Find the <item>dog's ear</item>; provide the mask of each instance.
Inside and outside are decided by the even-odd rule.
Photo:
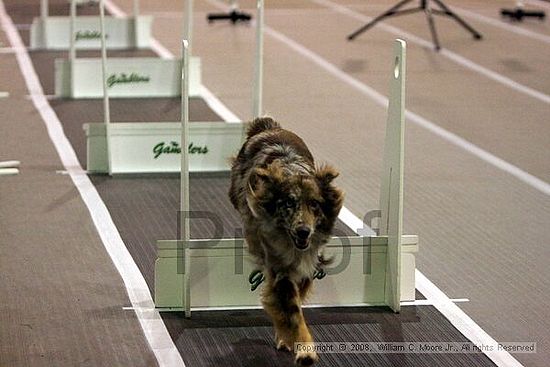
[[[319,180],[319,182],[322,186],[329,185],[335,178],[339,176],[339,172],[333,167],[329,165],[324,165],[316,169],[315,177]]]
[[[254,169],[249,178],[247,185],[247,190],[246,198],[248,206],[254,216],[259,217],[262,212],[266,212],[270,215],[275,210],[273,197],[274,197],[278,181],[278,176],[274,171],[274,167],[269,166],[266,168],[259,167]]]
[[[315,176],[318,182],[323,201],[320,205],[326,219],[322,225],[325,228],[321,229],[329,233],[330,233],[337,217],[343,204],[344,198],[344,192],[332,184],[333,181],[339,174],[335,168],[329,165],[325,165],[316,169]]]

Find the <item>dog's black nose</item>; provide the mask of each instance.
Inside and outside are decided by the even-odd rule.
[[[306,226],[301,226],[296,229],[296,236],[300,239],[304,240],[308,239],[311,232],[310,228]]]

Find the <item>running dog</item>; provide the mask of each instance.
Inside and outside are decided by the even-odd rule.
[[[330,236],[345,196],[332,182],[339,174],[334,168],[327,165],[316,167],[312,155],[303,140],[295,134],[283,128],[270,117],[254,119],[249,126],[245,143],[232,163],[230,197],[231,202],[241,215],[249,251],[265,278],[261,296],[262,305],[274,324],[277,348],[291,351],[295,342],[312,343],[313,339],[306,324],[301,307],[310,290],[314,274],[331,262],[323,257],[322,251]],[[296,351],[295,362],[297,366],[309,366],[315,363],[319,356],[313,351]]]

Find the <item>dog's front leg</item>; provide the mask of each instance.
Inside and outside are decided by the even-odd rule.
[[[288,278],[284,278],[275,280],[268,276],[263,292],[262,301],[264,308],[271,318],[274,324],[277,347],[280,349],[285,348],[291,350],[296,342],[307,343],[313,347],[313,339],[307,326],[301,309],[300,288]],[[297,351],[295,361],[297,366],[309,366],[319,359],[315,351]]]

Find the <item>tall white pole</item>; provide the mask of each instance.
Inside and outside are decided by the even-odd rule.
[[[188,43],[188,49],[189,55],[192,55],[192,40],[193,18],[193,13],[194,5],[193,0],[186,0],[186,5],[184,18],[183,33],[184,33],[183,37]]]
[[[107,80],[108,76],[107,65],[107,57],[105,25],[105,15],[104,0],[100,0],[100,20],[101,42],[101,52],[102,70],[103,94],[104,116],[104,120],[106,132],[106,146],[108,161],[108,170],[110,176],[112,173],[111,147],[110,136],[110,109],[108,89]]]
[[[181,149],[180,200],[180,222],[181,234],[180,238],[183,248],[184,271],[183,278],[184,285],[183,304],[185,315],[188,319],[191,315],[190,282],[190,276],[191,266],[188,245],[190,238],[189,213],[190,212],[189,193],[189,187],[190,183],[189,176],[189,156],[188,152],[189,138],[189,41],[183,40],[182,48],[181,97]]]
[[[40,12],[42,20],[43,22],[49,15],[49,7],[48,0],[41,0],[40,7]]]
[[[263,39],[264,17],[264,0],[257,0],[257,9],[256,32],[256,44],[255,67],[253,106],[253,116],[254,118],[262,116],[263,102]]]
[[[140,40],[140,32],[141,34],[139,18],[140,10],[140,4],[139,0],[134,0],[133,3],[133,13],[134,35],[134,44],[136,48],[141,48],[142,46]]]
[[[70,93],[71,97],[74,97],[74,88],[75,84],[74,79],[74,65],[76,61],[76,36],[75,32],[76,28],[76,0],[71,0],[70,7],[70,27],[69,34],[70,32],[69,49],[69,54],[70,76],[70,84],[71,82]]]
[[[401,248],[403,221],[404,136],[405,122],[405,94],[406,72],[406,45],[405,41],[398,39],[394,42],[393,61],[393,73],[390,84],[388,112],[385,141],[380,200],[381,217],[380,222],[380,235],[388,235],[388,240],[386,260],[385,303],[397,313],[400,309],[400,294],[401,286],[400,282],[401,262]]]

